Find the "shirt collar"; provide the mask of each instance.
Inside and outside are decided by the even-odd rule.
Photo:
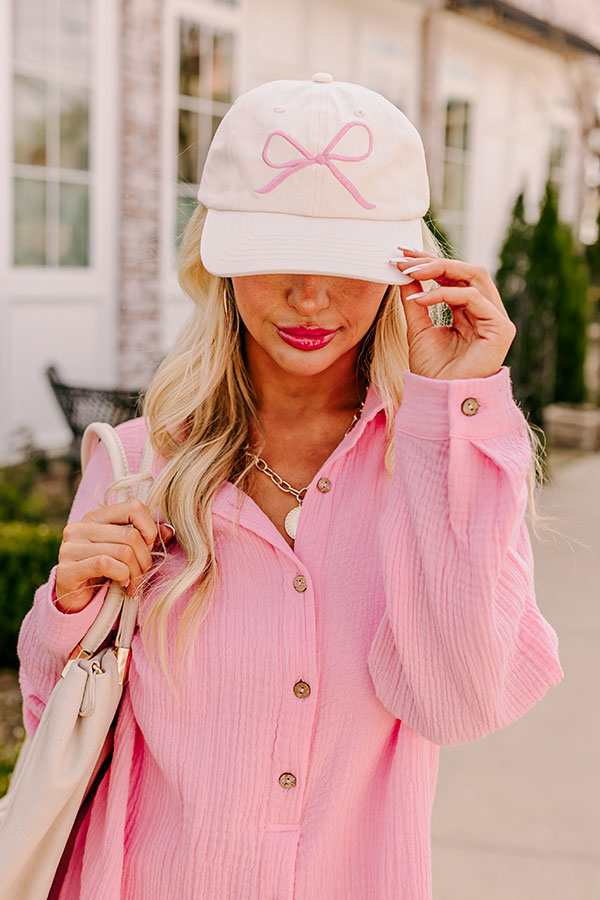
[[[232,521],[236,520],[241,525],[261,534],[272,543],[285,548],[294,553],[272,523],[254,501],[230,482],[226,482],[217,493],[213,502],[213,514]],[[344,437],[314,477],[309,488],[321,477],[323,469],[329,469],[333,462],[346,453],[358,442],[368,425],[385,407],[378,390],[372,384],[368,389],[362,413],[358,421],[348,434]]]
[[[293,551],[266,515],[254,501],[229,481],[221,485],[214,498],[212,506],[213,515],[232,522],[236,521],[241,525],[261,535],[271,543],[293,556]],[[365,431],[367,427],[385,407],[377,388],[370,384],[367,392],[363,409],[358,421],[347,435],[343,438],[330,456],[315,475],[311,485],[321,477],[322,468],[329,469],[332,463],[354,447]],[[167,462],[164,458],[156,455],[153,462],[152,473],[155,479]]]

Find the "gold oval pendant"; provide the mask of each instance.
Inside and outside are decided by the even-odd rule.
[[[291,539],[295,540],[299,518],[300,516],[301,506],[299,505],[292,509],[286,516],[284,522],[284,527],[286,532]]]

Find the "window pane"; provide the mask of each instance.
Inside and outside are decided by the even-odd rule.
[[[69,184],[61,183],[59,190],[59,266],[89,266],[89,204],[88,187],[84,185]]]
[[[18,266],[29,266],[44,265],[46,261],[45,235],[46,187],[45,182],[15,178],[14,183],[14,264]]]
[[[464,164],[446,160],[444,166],[443,208],[447,210],[461,211],[464,207],[465,185],[465,168]]]
[[[562,129],[554,127],[551,132],[550,158],[549,162],[551,169],[564,167],[566,151],[566,132]]]
[[[87,170],[89,166],[88,154],[89,140],[89,103],[90,95],[87,89],[74,86],[60,85],[60,167],[83,170]]]
[[[196,24],[184,21],[180,21],[180,76],[179,93],[186,96],[210,98],[212,91],[212,33]]]
[[[179,91],[181,95],[197,97],[199,88],[199,26],[181,20],[180,25],[180,78]]]
[[[187,110],[179,110],[178,173],[178,179],[184,183],[198,184],[198,130],[199,114]]]
[[[198,96],[205,98],[212,98],[213,84],[213,42],[214,36],[213,32],[205,28],[200,30],[199,53],[199,91]]]
[[[13,0],[14,46],[15,57],[19,60],[27,61],[33,60],[39,63],[45,61],[46,51],[46,37],[47,33],[46,12],[47,4],[46,0]]]
[[[446,146],[467,150],[468,146],[468,104],[463,101],[454,101],[452,100],[447,102],[446,119],[446,133],[445,142]]]
[[[16,75],[14,81],[14,158],[16,163],[42,166],[46,165],[46,84],[43,80]]]
[[[470,145],[470,110],[471,108],[469,103],[465,103],[464,106],[463,131],[462,140],[462,145],[465,150],[468,150]]]
[[[214,37],[213,68],[213,99],[225,102],[231,102],[232,98],[233,43],[233,37],[231,33],[225,32],[215,32]]]
[[[90,52],[90,28],[91,0],[59,0],[59,26],[61,61],[70,67],[75,67],[85,70],[89,68]]]

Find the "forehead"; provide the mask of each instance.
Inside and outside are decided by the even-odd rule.
[[[283,290],[298,289],[309,290],[314,289],[338,292],[347,292],[358,293],[376,290],[383,293],[388,287],[380,282],[372,282],[361,279],[306,273],[264,273],[258,274],[232,277],[231,280],[235,289],[244,291],[263,290]]]

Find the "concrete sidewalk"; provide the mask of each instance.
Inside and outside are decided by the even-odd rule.
[[[437,795],[432,818],[433,900],[600,900],[600,452],[580,457],[555,470],[541,497],[540,513],[558,517],[548,524],[571,539],[550,536],[543,544],[532,536],[538,606],[559,635],[559,652],[565,677],[559,686],[551,688],[540,702],[517,722],[477,742],[441,749]]]

